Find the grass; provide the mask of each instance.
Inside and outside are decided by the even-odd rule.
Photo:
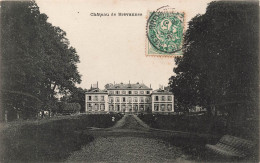
[[[250,158],[245,158],[249,160],[234,160],[216,155],[216,153],[213,153],[205,148],[205,144],[216,144],[223,135],[228,134],[225,125],[225,121],[223,117],[218,117],[209,125],[209,121],[205,115],[196,116],[174,115],[161,115],[143,114],[138,117],[151,127],[153,128],[169,130],[177,131],[181,131],[189,133],[193,133],[198,136],[190,137],[185,137],[181,135],[177,135],[173,137],[163,138],[168,142],[173,145],[181,148],[186,155],[190,156],[189,160],[194,160],[200,162],[232,162],[232,161],[239,162],[244,162],[242,161],[251,162],[257,162],[258,159],[257,154],[253,154]],[[210,135],[205,137],[201,135]]]
[[[196,116],[176,115],[157,115],[147,114],[146,114],[139,115],[140,120],[141,119],[147,124],[153,128],[163,129],[170,130],[187,132],[198,133],[212,134],[217,135],[221,135],[225,133],[225,126],[223,121],[221,120],[216,121],[213,126],[210,127],[207,117],[204,115]]]
[[[122,117],[119,115],[101,115],[89,115],[67,116],[65,118],[53,120],[49,119],[42,123],[38,121],[27,123],[22,124],[18,125],[10,125],[6,128],[0,133],[1,141],[0,162],[52,162],[63,161],[69,156],[71,152],[82,149],[81,147],[94,140],[94,137],[89,134],[85,132],[80,132],[89,127],[94,127],[105,128],[113,126],[116,122],[112,122],[112,116],[116,117],[116,120],[118,120]]]

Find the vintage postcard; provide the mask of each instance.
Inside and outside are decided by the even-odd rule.
[[[259,2],[255,1],[171,0],[40,0],[0,1],[0,84],[0,162],[137,162],[259,162],[259,28]]]

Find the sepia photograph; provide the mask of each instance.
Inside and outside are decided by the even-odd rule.
[[[231,163],[260,163],[259,154],[259,17],[259,0],[183,0],[60,0],[0,0],[0,154],[0,163],[77,162],[114,162],[153,163],[157,162],[186,163],[213,163],[218,162]]]

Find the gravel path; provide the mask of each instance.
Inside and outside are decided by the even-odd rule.
[[[112,127],[109,129],[123,129],[140,130],[148,130],[149,128],[149,126],[147,125],[135,115],[127,115],[125,116],[121,119]]]
[[[151,137],[150,128],[135,115],[126,115],[120,120],[112,127],[108,129],[97,129],[87,130],[86,132],[90,133],[96,138],[93,142],[84,147],[79,151],[73,152],[67,160],[67,162],[191,162],[186,160],[186,156],[183,153],[180,148],[171,145],[161,140],[156,137]]]
[[[68,158],[67,162],[189,162],[185,158],[180,149],[176,147],[169,145],[160,140],[153,139],[149,138],[127,137],[107,137],[109,138],[99,137],[95,141],[84,147],[79,151],[73,152],[69,158]]]

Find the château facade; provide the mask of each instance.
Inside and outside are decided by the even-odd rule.
[[[125,84],[121,83],[119,84],[111,84],[104,90],[99,89],[98,87],[89,89],[85,92],[86,110],[84,110],[88,113],[106,113],[110,112],[121,113],[170,113],[174,112],[174,95],[167,90],[161,89],[153,91],[151,87],[147,87],[146,85],[138,83],[134,84]]]

